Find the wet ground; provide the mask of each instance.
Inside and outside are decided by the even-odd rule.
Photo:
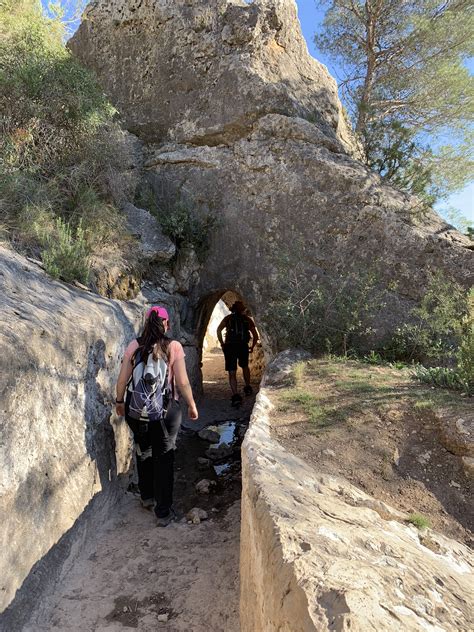
[[[175,506],[180,520],[163,529],[156,527],[153,512],[143,509],[133,485],[123,496],[108,520],[98,525],[86,541],[78,544],[81,550],[72,563],[64,568],[60,580],[52,592],[46,595],[40,608],[34,613],[24,632],[55,631],[81,631],[108,632],[135,629],[145,632],[164,629],[168,632],[237,632],[239,628],[239,557],[241,480],[240,471],[240,447],[254,402],[254,396],[246,398],[240,409],[232,409],[221,354],[210,353],[204,360],[204,397],[198,405],[200,416],[198,422],[185,422],[179,437],[176,458]],[[208,518],[199,524],[191,524],[184,515],[195,506],[207,511]],[[211,425],[219,436],[215,444],[198,437],[198,430]],[[225,445],[226,457],[213,459],[206,455],[212,444],[219,450]],[[199,493],[194,486],[203,479],[212,481],[209,494]]]
[[[230,399],[231,393],[227,381],[227,375],[224,370],[224,360],[221,350],[212,350],[203,357],[203,382],[204,394],[198,406],[199,416],[197,422],[185,421],[178,438],[178,448],[176,453],[175,508],[180,516],[196,505],[217,514],[241,498],[241,487],[240,448],[247,427],[255,400],[255,393],[251,396],[243,397],[242,405],[238,408],[231,406]],[[211,459],[206,453],[211,445],[217,446],[228,445],[232,450],[227,457]],[[202,478],[216,482],[211,495],[202,495],[196,491],[195,486]],[[199,437],[199,431],[206,427],[215,430],[219,435],[219,442],[213,444]],[[208,464],[199,463],[197,459],[206,459]]]
[[[180,436],[176,455],[175,508],[179,515],[183,515],[193,507],[197,506],[209,511],[215,510],[214,513],[220,513],[234,502],[240,499],[241,487],[240,444],[249,421],[230,421],[211,426],[222,435],[218,444],[212,444],[199,438],[197,434]],[[205,455],[211,444],[217,446],[225,444],[232,448],[232,453],[227,457],[213,461]],[[216,483],[211,494],[203,495],[196,491],[195,485],[202,479],[212,480]],[[198,462],[199,458],[208,461],[208,464]]]

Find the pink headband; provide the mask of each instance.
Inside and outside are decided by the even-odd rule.
[[[169,316],[167,310],[163,307],[157,306],[153,306],[147,310],[146,315],[146,319],[147,317],[148,319],[152,312],[155,312],[158,316],[159,317],[164,320],[169,320]]]

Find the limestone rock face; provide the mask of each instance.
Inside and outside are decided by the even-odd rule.
[[[74,52],[97,70],[107,90],[125,118],[127,127],[147,142],[168,140],[204,145],[228,144],[248,133],[258,118],[272,111],[291,116],[306,116],[317,122],[331,138],[351,143],[342,114],[335,82],[324,66],[309,56],[297,19],[296,3],[292,0],[262,0],[248,4],[242,0],[176,0],[99,0],[90,4],[79,30],[69,44]]]
[[[92,504],[104,506],[112,500],[121,478],[128,481],[131,453],[131,443],[127,425],[112,415],[113,389],[125,344],[133,337],[133,324],[139,308],[117,303],[52,280],[37,266],[4,248],[0,248],[0,342],[2,351],[0,359],[1,384],[0,389],[0,464],[0,538],[2,554],[0,562],[0,612],[10,603],[25,579],[29,578],[30,600],[55,569],[60,558],[58,551],[65,536]],[[41,560],[45,566],[31,574],[32,567]]]
[[[283,384],[291,358],[288,354],[277,357],[271,367],[271,384],[264,378],[264,386],[259,392],[249,428],[242,446],[242,515],[240,573],[242,630],[289,630],[296,632],[347,630],[358,632],[401,630],[408,632],[426,630],[472,630],[473,622],[470,601],[474,560],[472,553],[468,548],[433,531],[421,532],[398,517],[397,512],[357,488],[344,479],[320,475],[308,464],[288,452],[271,436],[271,419],[276,413],[272,401],[274,390]],[[294,362],[302,357],[296,354]],[[278,375],[284,380],[278,384]]]
[[[149,146],[145,164],[149,179],[158,191],[163,181],[173,181],[177,191],[190,191],[195,200],[207,200],[203,210],[216,209],[222,220],[195,289],[198,298],[217,288],[232,288],[248,299],[255,312],[273,296],[282,259],[286,256],[290,262],[289,271],[304,262],[304,272],[318,280],[343,278],[348,271],[365,270],[375,266],[383,283],[399,285],[381,319],[389,330],[421,296],[430,269],[442,269],[467,286],[473,277],[471,242],[430,211],[421,219],[415,219],[418,201],[382,184],[379,178],[345,153],[335,150],[334,142],[324,136],[309,121],[270,113],[254,123],[253,132],[230,146]]]
[[[444,447],[454,454],[458,455],[462,457],[474,458],[474,411],[466,411],[466,414],[462,417],[453,413],[453,411],[448,408],[436,410],[435,415],[439,430],[440,440]]]
[[[173,275],[176,281],[177,287],[177,291],[183,294],[187,294],[191,286],[196,284],[199,278],[200,264],[194,249],[191,247],[185,246],[179,250],[173,270]]]
[[[78,57],[95,70],[114,103],[122,111],[128,129],[138,134],[144,143],[144,172],[158,199],[164,187],[178,200],[185,195],[196,214],[214,213],[219,219],[206,260],[198,275],[186,261],[178,272],[178,290],[185,298],[186,308],[182,310],[182,325],[202,339],[206,325],[201,315],[228,289],[244,299],[258,320],[276,293],[282,260],[289,262],[288,271],[298,268],[316,284],[330,280],[334,286],[350,272],[371,270],[391,292],[374,325],[376,337],[381,338],[403,320],[422,295],[430,270],[440,269],[468,287],[473,278],[472,243],[430,211],[420,217],[419,201],[386,186],[357,159],[357,148],[344,121],[335,83],[321,64],[309,56],[301,31],[294,0],[217,0],[211,3],[203,0],[97,0],[89,5],[82,23],[69,45]]]

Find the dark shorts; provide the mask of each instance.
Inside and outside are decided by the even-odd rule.
[[[223,345],[223,350],[225,358],[225,371],[237,371],[237,360],[240,368],[247,368],[249,361],[249,351],[248,344],[244,343],[235,344],[233,343],[227,343]]]

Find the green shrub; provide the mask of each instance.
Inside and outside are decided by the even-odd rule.
[[[474,393],[474,289],[471,289],[468,299],[468,312],[461,325],[461,337],[459,347],[456,356],[457,364],[457,368],[462,380],[468,385],[468,392]]]
[[[430,385],[461,391],[470,394],[474,394],[474,384],[466,381],[458,369],[454,369],[446,367],[426,367],[419,365],[414,368],[412,375],[415,379]]]
[[[391,339],[385,346],[383,353],[387,359],[409,361],[416,360],[426,362],[442,361],[447,364],[453,362],[465,328],[463,323],[469,312],[468,296],[466,291],[454,281],[446,277],[440,272],[435,272],[430,275],[425,293],[418,307],[414,308],[409,315],[409,321],[397,327]]]
[[[432,287],[428,289],[427,295],[429,299],[420,310],[427,324],[427,332],[422,340],[424,345],[422,348],[428,359],[438,358],[452,364],[452,367],[440,366],[428,367],[420,366],[416,367],[413,374],[416,379],[432,385],[462,391],[470,395],[474,395],[474,291],[466,292],[454,284],[439,283],[439,277],[434,279],[434,287],[439,293],[434,299]],[[428,344],[435,336],[435,331],[440,331],[436,336],[437,345]],[[428,310],[431,306],[434,313],[431,318]],[[451,296],[445,296],[451,290]]]
[[[384,359],[380,353],[373,350],[370,351],[370,352],[362,357],[361,360],[362,361],[368,364],[374,365],[378,365],[386,363]]]
[[[275,297],[267,306],[264,318],[268,329],[279,342],[280,348],[302,347],[314,353],[326,352],[331,359],[356,357],[369,364],[388,364],[394,368],[402,369],[417,362],[445,365],[433,368],[415,367],[414,377],[426,383],[472,394],[474,389],[474,292],[469,299],[467,292],[460,285],[437,272],[431,274],[424,294],[418,306],[413,309],[405,323],[397,327],[389,342],[361,356],[359,351],[366,336],[372,333],[371,324],[378,310],[385,306],[386,290],[380,288],[374,273],[349,273],[324,284],[308,276],[303,265],[282,259],[280,270],[275,277]]]
[[[64,279],[65,261],[57,268],[58,248],[53,243],[60,233],[63,239],[61,247],[65,251],[78,241],[86,243],[88,251],[100,257],[104,249],[120,249],[126,257],[130,251],[123,217],[116,205],[127,196],[132,185],[126,171],[129,160],[124,134],[113,120],[115,112],[92,74],[73,57],[64,45],[64,26],[59,19],[45,16],[39,0],[3,0],[0,4],[0,170],[0,206],[2,213],[2,231],[17,249],[39,257],[46,248],[43,258],[54,275]],[[82,265],[71,265],[67,278],[75,269],[83,281],[87,276]],[[75,255],[77,261],[83,258],[78,249]]]
[[[178,248],[188,245],[193,247],[200,261],[204,260],[210,246],[210,238],[218,223],[217,218],[210,214],[199,216],[194,213],[188,205],[179,200],[174,206],[163,211],[156,213],[164,234],[170,237],[174,242]]]
[[[46,270],[52,277],[61,279],[67,282],[71,282],[77,280],[83,283],[87,283],[89,279],[90,265],[90,253],[82,226],[82,222],[80,222],[75,230],[61,218],[57,218],[55,224],[55,232],[43,235],[44,247],[42,255],[44,265]]]
[[[376,314],[384,305],[385,291],[378,286],[376,275],[372,272],[362,273],[353,272],[324,283],[317,283],[307,274],[304,261],[300,264],[289,261],[282,261],[280,270],[275,281],[275,297],[266,307],[264,318],[268,328],[279,342],[281,348],[294,347],[302,347],[313,353],[327,352],[331,355],[339,353],[347,357],[360,340],[372,333],[371,322]]]
[[[94,76],[73,57],[64,45],[64,27],[59,19],[51,19],[45,16],[40,2],[35,0],[3,0],[0,6],[0,107],[2,111],[2,138],[0,148],[0,163],[3,171],[13,172],[20,168],[24,171],[46,174],[54,173],[59,164],[68,163],[98,129],[110,120],[114,111],[97,84]]]
[[[217,216],[211,213],[197,213],[193,208],[192,202],[181,199],[165,188],[158,196],[148,183],[142,183],[137,192],[135,203],[139,206],[146,209],[156,217],[164,234],[174,242],[178,249],[185,246],[192,246],[197,254],[199,261],[204,262],[210,247],[211,234],[219,227],[219,220]]]
[[[292,380],[295,386],[299,386],[304,377],[307,364],[306,362],[298,362],[292,367],[291,372],[292,376]]]
[[[467,386],[467,391],[472,394],[474,394],[474,331],[471,325],[470,330],[463,335],[457,354],[457,370],[461,379]]]
[[[419,529],[430,528],[430,523],[429,519],[422,515],[417,513],[412,513],[407,517],[407,522],[413,525]]]

